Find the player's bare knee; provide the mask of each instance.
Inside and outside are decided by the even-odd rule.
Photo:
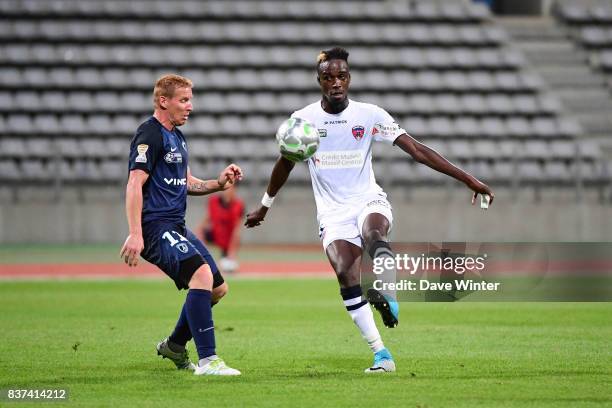
[[[387,237],[386,233],[382,229],[374,228],[375,229],[370,229],[366,231],[364,231],[363,236],[364,242],[365,240],[365,246],[368,250],[372,243],[379,241],[387,241]]]
[[[228,292],[229,288],[226,282],[215,288],[213,288],[212,297],[213,302],[217,302],[223,298]]]
[[[212,290],[213,276],[210,268],[208,264],[205,264],[200,266],[192,276],[189,285],[189,289],[197,289]]]

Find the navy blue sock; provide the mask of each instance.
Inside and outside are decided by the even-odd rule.
[[[191,340],[192,336],[187,319],[186,310],[185,304],[184,304],[179,318],[176,324],[175,328],[173,332],[169,337],[169,341],[173,343],[181,346],[185,346],[189,340]]]
[[[184,308],[189,327],[194,340],[200,360],[215,354],[215,345],[214,326],[212,317],[211,302],[211,291],[200,289],[190,289],[187,295]]]

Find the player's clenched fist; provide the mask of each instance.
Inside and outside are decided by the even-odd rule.
[[[237,181],[242,180],[243,174],[241,168],[235,164],[232,163],[222,171],[217,179],[219,186],[224,187],[229,183],[231,185]]]
[[[248,228],[253,228],[251,227],[259,226],[264,219],[267,212],[268,208],[264,206],[261,206],[260,208],[247,214],[247,216],[246,221],[244,225]]]
[[[124,259],[124,262],[130,266],[136,266],[138,263],[140,254],[144,248],[144,243],[142,235],[134,234],[130,234],[127,238],[120,252],[120,256]]]

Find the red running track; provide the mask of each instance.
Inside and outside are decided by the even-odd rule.
[[[119,278],[164,277],[163,273],[156,266],[143,262],[136,267],[131,268],[124,264],[118,263],[100,263],[88,264],[84,263],[52,264],[0,264],[0,278],[7,279],[31,279],[54,278]],[[311,261],[307,262],[242,262],[236,276],[303,276],[307,275],[328,276],[334,276],[331,266],[326,261]]]

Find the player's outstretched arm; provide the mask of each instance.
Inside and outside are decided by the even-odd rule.
[[[217,178],[216,180],[203,180],[193,176],[189,168],[187,171],[187,191],[188,195],[202,196],[224,190],[230,187],[234,182],[243,179],[243,174],[240,167],[232,163],[223,170]]]
[[[474,204],[478,194],[485,194],[490,197],[489,204],[493,203],[494,194],[488,185],[483,183],[473,176],[451,163],[441,155],[434,150],[423,144],[406,134],[403,134],[395,140],[394,144],[398,146],[413,157],[417,161],[430,167],[433,169],[448,175],[466,184],[474,193],[472,197],[472,204]]]
[[[279,157],[272,171],[266,193],[259,208],[247,214],[247,218],[244,225],[248,228],[259,226],[265,217],[273,199],[288,179],[290,173],[295,165],[295,163],[283,157]]]
[[[145,171],[137,169],[130,171],[126,189],[126,213],[129,230],[129,234],[120,251],[120,255],[129,266],[135,266],[138,264],[139,256],[144,248],[144,241],[143,241],[141,220],[143,201],[142,188],[149,176]]]

